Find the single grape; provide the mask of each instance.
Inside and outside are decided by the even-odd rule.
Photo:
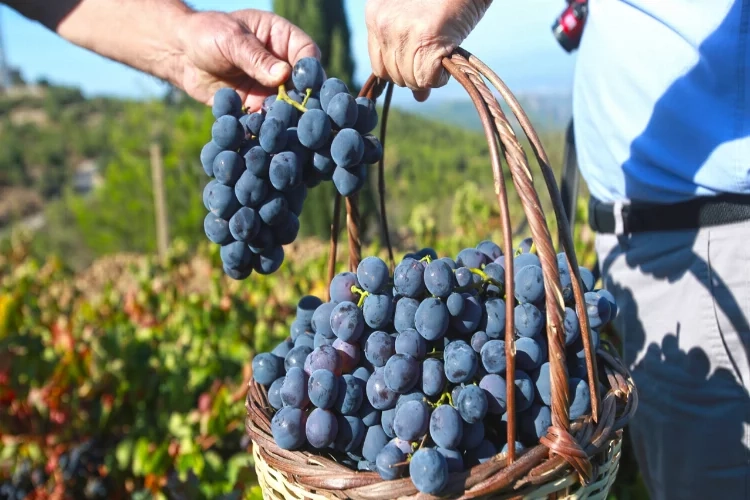
[[[304,371],[309,375],[319,369],[325,369],[330,371],[337,375],[341,375],[342,372],[341,363],[337,350],[331,346],[323,346],[313,350],[305,360]]]
[[[312,150],[316,150],[325,146],[328,142],[331,136],[332,129],[330,120],[327,114],[321,110],[312,109],[304,113],[299,120],[297,133],[301,144]]]
[[[420,296],[425,289],[423,278],[424,274],[424,267],[419,261],[412,258],[405,258],[396,266],[394,274],[394,287],[397,293],[405,297],[416,298]]]
[[[490,263],[486,264],[483,271],[491,281],[487,286],[487,292],[499,295],[504,294],[505,282],[505,273],[504,269],[501,265],[491,261]]]
[[[299,336],[295,341],[295,347],[300,346],[306,346],[313,350],[315,349],[314,340],[314,335],[308,332],[303,333],[305,334]]]
[[[271,106],[278,98],[277,94],[272,94],[265,98],[262,104],[261,109],[262,113],[267,113]]]
[[[233,238],[238,241],[249,243],[259,232],[261,223],[260,219],[256,211],[250,208],[242,207],[231,217],[228,224],[228,228]]]
[[[507,397],[506,381],[503,377],[497,374],[488,374],[481,379],[479,386],[485,393],[488,404],[487,411],[491,414],[501,415],[506,411]]]
[[[337,399],[334,408],[339,414],[346,415],[356,415],[360,408],[364,397],[362,385],[359,380],[351,375],[346,374],[338,378],[338,386]]]
[[[303,172],[302,167],[296,154],[289,151],[284,151],[274,155],[271,161],[269,173],[269,178],[272,185],[276,190],[283,192],[288,192],[302,182],[302,176]]]
[[[225,220],[217,216],[210,212],[204,217],[204,231],[208,239],[214,243],[221,245],[226,245],[234,240],[229,228],[229,223]]]
[[[406,462],[406,454],[398,448],[395,444],[389,443],[379,452],[376,458],[376,468],[378,473],[383,480],[394,480],[403,476],[407,467],[403,464]]]
[[[267,225],[272,226],[280,223],[286,220],[286,216],[288,211],[288,203],[282,193],[272,190],[261,204],[258,211],[261,219]]]
[[[336,416],[331,412],[320,408],[316,408],[308,415],[306,423],[306,437],[311,446],[319,449],[329,447],[334,441],[337,435],[338,429],[338,422]]]
[[[384,379],[388,388],[397,393],[404,393],[412,389],[417,384],[420,374],[420,366],[418,361],[414,358],[408,355],[402,354],[394,354],[388,360],[384,368]]]
[[[304,366],[305,361],[308,355],[313,351],[312,347],[304,345],[296,345],[296,343],[294,348],[290,350],[285,359],[284,366],[287,373],[291,368],[296,367],[302,369]],[[300,335],[297,339],[305,337],[304,335]]]
[[[425,340],[414,328],[409,328],[398,334],[395,340],[395,353],[408,355],[418,360],[423,359],[426,353],[427,345]]]
[[[354,127],[357,122],[358,114],[358,105],[353,96],[348,93],[341,92],[333,96],[330,100],[326,108],[326,112],[337,128],[342,129],[350,128]]]
[[[395,438],[395,432],[393,428],[393,424],[395,417],[397,407],[395,407],[390,409],[382,411],[381,416],[381,426],[388,437]]]
[[[409,473],[414,485],[420,492],[428,494],[437,494],[444,489],[448,482],[449,473],[447,461],[443,455],[433,448],[421,448],[414,453],[409,463]]]
[[[332,312],[336,305],[336,302],[326,302],[317,307],[313,314],[312,323],[312,328],[315,333],[319,333],[328,338],[334,338],[335,336],[331,328],[330,318]]]
[[[516,368],[520,370],[531,372],[539,368],[544,361],[545,356],[538,342],[532,338],[526,337],[517,338],[515,345],[516,349]]]
[[[583,284],[584,288],[584,292],[588,292],[593,291],[595,284],[595,279],[593,273],[587,268],[583,267],[579,267],[579,271]]]
[[[550,367],[549,362],[546,362],[541,365],[539,369],[534,371],[532,375],[532,381],[534,382],[538,399],[546,405],[551,406],[551,390]]]
[[[591,399],[590,389],[586,380],[571,378],[569,381],[569,390],[571,402],[570,407],[570,419],[573,420],[583,416],[588,413],[590,409]]]
[[[526,372],[516,369],[514,377],[515,391],[516,407],[516,411],[522,412],[532,407],[535,397],[535,386],[530,376]]]
[[[319,60],[313,57],[305,57],[298,60],[295,64],[292,70],[292,81],[296,90],[304,94],[308,89],[314,92],[319,92],[325,79],[325,72]]]
[[[396,413],[393,425],[394,431],[397,437],[406,441],[415,441],[422,438],[427,432],[429,427],[430,413],[427,405],[420,401],[416,401],[412,400],[405,403],[396,409]]]
[[[283,100],[276,100],[271,106],[266,115],[264,122],[272,118],[277,119],[283,123],[285,128],[294,127],[297,123],[299,112],[289,103]],[[261,125],[260,137],[262,138],[264,132]]]
[[[331,156],[338,167],[349,168],[359,164],[362,160],[364,152],[364,143],[361,135],[355,130],[351,128],[343,128],[336,134],[331,143]]]
[[[371,375],[372,372],[367,368],[363,366],[358,366],[352,373],[353,376],[362,382],[366,384],[367,381]]]
[[[354,302],[345,301],[337,304],[332,311],[330,319],[331,328],[334,334],[340,339],[348,342],[358,340],[364,330],[365,323],[362,312]]]
[[[456,260],[457,266],[461,267],[474,268],[478,269],[488,262],[488,257],[482,252],[474,248],[465,248],[458,253]]]
[[[506,317],[506,305],[504,300],[500,298],[493,298],[485,301],[485,313],[480,323],[479,328],[485,331],[489,338],[494,339],[499,339],[504,338]]]
[[[283,375],[282,371],[283,367],[281,362],[278,357],[270,353],[262,353],[255,355],[252,361],[253,375],[254,380],[261,385],[268,386],[274,382],[275,380]]]
[[[453,473],[460,472],[464,471],[464,465],[463,456],[461,452],[457,450],[453,450],[437,447],[436,449],[439,453],[445,457],[448,467],[449,473]]]
[[[336,167],[336,165],[331,156],[330,149],[330,144],[316,151],[313,156],[313,168],[324,175],[332,175]]]
[[[308,377],[300,367],[296,366],[289,369],[286,374],[284,381],[280,389],[280,396],[284,405],[302,409],[306,407],[309,402],[307,391],[308,381]]]
[[[341,364],[341,369],[343,373],[349,373],[353,371],[360,360],[361,350],[358,344],[346,342],[337,337],[331,344],[338,354]]]
[[[210,183],[205,187],[208,191],[206,199],[210,212],[223,219],[229,220],[234,213],[240,208],[240,204],[234,193],[234,188],[217,182],[215,185]]]
[[[370,256],[362,260],[359,264],[356,272],[358,281],[363,289],[370,293],[377,294],[383,291],[389,279],[389,271],[387,266],[383,260],[377,257]]]
[[[478,366],[478,360],[476,354],[469,344],[462,340],[456,340],[447,345],[444,351],[444,365],[446,377],[451,383],[463,383],[469,381],[476,373]]]
[[[613,294],[609,291],[605,289],[595,290],[598,294],[609,302],[610,308],[609,321],[614,320],[617,315],[618,311],[616,301]]]
[[[225,150],[232,150],[236,151],[244,138],[244,131],[237,118],[231,115],[224,115],[217,119],[212,126],[212,140],[218,146]]]
[[[364,164],[371,165],[380,162],[383,156],[383,146],[380,140],[374,135],[367,134],[362,136],[364,149],[363,150],[362,163]]]
[[[238,93],[232,88],[225,87],[218,90],[213,96],[212,113],[215,118],[219,118],[226,115],[237,116],[242,113],[242,101]]]
[[[395,407],[398,394],[390,390],[386,384],[384,378],[384,369],[378,368],[371,376],[368,380],[366,387],[366,394],[371,405],[378,410],[386,410]]]
[[[480,330],[476,332],[472,335],[470,343],[473,349],[476,353],[481,354],[481,350],[487,342],[491,341],[485,332]]]
[[[552,425],[550,408],[546,406],[535,403],[530,409],[519,414],[519,436],[522,440],[537,443],[539,439],[547,435],[549,429]]]
[[[220,184],[214,179],[209,182],[204,186],[203,195],[202,199],[204,207],[208,210],[210,210],[209,203],[209,195],[211,191],[215,185]]]
[[[370,133],[376,126],[378,122],[378,116],[375,103],[373,100],[366,97],[357,97],[355,100],[357,108],[357,116],[354,128],[360,133],[364,135]]]
[[[316,349],[323,346],[333,346],[333,345],[337,339],[333,338],[328,338],[320,334],[314,334],[314,339],[313,348]]]
[[[294,450],[303,446],[305,442],[306,438],[305,428],[306,424],[306,414],[298,408],[290,407],[284,407],[277,411],[274,415],[271,422],[271,432],[275,442],[281,448],[287,450]]]
[[[485,369],[488,373],[500,374],[504,374],[506,369],[507,363],[505,348],[505,342],[502,340],[495,340],[493,339],[484,344],[480,352],[482,364]]]
[[[481,242],[476,246],[477,250],[486,255],[489,261],[494,261],[498,258],[503,255],[502,249],[495,243],[489,240],[485,240]]]
[[[415,328],[426,340],[433,341],[442,337],[448,329],[450,317],[446,305],[440,299],[432,297],[428,297],[421,302],[415,314]]]
[[[449,313],[451,317],[455,317],[460,315],[464,309],[464,299],[461,293],[453,292],[448,297],[446,301],[446,305]]]
[[[461,391],[455,401],[456,407],[464,421],[470,424],[475,424],[483,420],[488,411],[488,398],[483,389],[475,385],[467,385]]]
[[[447,383],[443,361],[433,358],[428,358],[422,362],[422,369],[421,388],[425,395],[430,396],[436,396],[442,393]]]
[[[247,267],[252,258],[252,254],[245,243],[235,241],[220,247],[220,256],[223,264],[232,269],[242,269]]]
[[[424,282],[427,289],[431,294],[437,297],[446,297],[450,295],[455,285],[455,278],[452,269],[444,262],[436,259],[428,264],[424,272]]]
[[[284,380],[283,376],[276,379],[271,385],[268,390],[268,402],[274,409],[278,410],[283,407],[283,403],[280,396],[280,389]]]
[[[356,165],[348,168],[344,168],[339,166],[334,169],[332,180],[337,190],[342,196],[347,197],[352,195],[362,189],[367,179],[367,171],[365,165]]]
[[[287,126],[283,121],[277,118],[267,116],[261,126],[259,138],[262,149],[270,154],[278,153],[284,150],[288,139],[287,132]]]
[[[268,275],[277,271],[283,263],[285,255],[283,247],[279,246],[273,246],[275,247],[265,248],[262,252],[253,255],[253,269],[258,273],[262,275]]]
[[[520,270],[524,267],[530,265],[538,267],[541,267],[541,263],[539,257],[532,253],[522,253],[522,254],[515,256],[513,261],[514,267],[514,274],[517,276]]]
[[[359,293],[352,291],[352,287],[361,288],[356,275],[356,274],[349,272],[342,272],[333,277],[329,286],[329,292],[332,302],[352,302],[356,303],[359,299]]]
[[[516,334],[522,337],[536,337],[541,333],[544,322],[544,317],[538,308],[532,304],[528,303],[524,303],[516,306],[514,310],[514,322]],[[566,313],[566,322],[567,320],[567,311]]]
[[[258,207],[267,197],[269,189],[269,185],[267,181],[255,175],[246,169],[239,178],[234,186],[234,193],[237,199],[243,206],[253,208]]]
[[[521,303],[538,303],[544,298],[544,290],[543,275],[541,267],[534,265],[527,265],[518,270],[515,277],[515,287],[514,294],[517,300]],[[534,255],[532,254],[521,254],[524,255]]]
[[[293,341],[287,339],[280,342],[271,352],[273,354],[279,358],[282,363],[284,359],[288,353],[294,346]]]
[[[298,235],[300,227],[299,217],[289,210],[285,216],[285,220],[270,228],[274,238],[274,242],[278,245],[288,245],[295,241]]]
[[[595,292],[587,292],[584,294],[584,298],[586,305],[586,310],[591,328],[598,328],[605,324],[609,321],[610,311],[610,302]]]
[[[376,367],[384,367],[390,357],[394,356],[395,350],[395,341],[393,337],[382,331],[374,331],[367,339],[365,343],[364,351],[366,359]]]
[[[429,428],[430,432],[430,436],[437,446],[449,449],[457,449],[461,441],[463,434],[463,422],[459,413],[455,408],[449,405],[441,405],[434,409],[430,418],[430,423]]]
[[[377,329],[381,329],[386,327],[391,322],[393,306],[393,300],[391,294],[385,293],[383,294],[370,294],[365,299],[362,311],[365,322],[370,328]]]
[[[318,408],[329,409],[333,407],[337,400],[339,387],[338,383],[338,379],[332,371],[325,369],[316,369],[312,374],[308,380],[308,393],[311,403]]]

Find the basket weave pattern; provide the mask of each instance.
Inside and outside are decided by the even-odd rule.
[[[503,253],[513,256],[511,223],[502,158],[521,201],[542,268],[545,289],[546,337],[549,351],[552,425],[537,446],[516,455],[515,353],[513,300],[506,300],[506,333],[507,433],[508,451],[461,473],[453,473],[440,498],[605,498],[617,474],[623,429],[637,407],[637,393],[629,373],[610,344],[603,340],[595,353],[590,335],[583,336],[592,412],[572,423],[569,416],[570,399],[563,333],[564,303],[555,250],[526,154],[485,79],[492,85],[509,106],[528,138],[546,184],[560,232],[560,240],[572,274],[573,293],[582,333],[590,330],[573,242],[554,175],[541,142],[515,97],[495,73],[470,53],[460,48],[442,62],[444,67],[467,91],[479,114],[488,143],[503,235]],[[251,381],[246,402],[247,414],[246,429],[254,444],[255,467],[265,499],[309,499],[342,498],[377,500],[400,498],[430,498],[418,492],[409,478],[385,482],[375,472],[357,472],[321,454],[283,450],[276,445],[271,435],[270,424],[273,413],[263,386]],[[350,271],[355,272],[361,258],[360,217],[356,195],[345,199]],[[380,134],[385,152],[387,120],[393,85],[371,77],[359,94],[375,99],[385,92]],[[395,266],[392,247],[389,240],[385,204],[384,157],[378,164],[381,225],[392,271]],[[329,262],[329,282],[335,275],[341,205],[341,197],[337,195],[334,205]],[[511,257],[505,261],[505,286],[507,297],[514,294],[513,261]]]

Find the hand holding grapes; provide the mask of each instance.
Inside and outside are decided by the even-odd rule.
[[[181,55],[175,80],[188,94],[199,101],[211,104],[214,94],[219,88],[228,87],[236,89],[246,107],[252,110],[259,109],[265,97],[277,92],[277,86],[288,80],[291,74],[291,64],[304,57],[320,58],[319,50],[313,40],[300,29],[283,18],[265,11],[247,9],[226,14],[217,12],[201,12],[190,14],[179,34],[184,51]]]

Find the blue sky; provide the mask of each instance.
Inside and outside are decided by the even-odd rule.
[[[550,31],[551,22],[564,6],[564,0],[527,0],[520,2],[509,0],[496,0],[487,15],[463,45],[495,69],[515,92],[546,90],[568,92],[571,86],[575,58],[559,48]],[[141,98],[161,95],[163,87],[153,78],[75,46],[61,39],[37,23],[29,21],[3,5],[0,9],[3,40],[10,65],[20,67],[25,78],[35,79],[43,75],[53,82],[77,85],[88,95],[106,94]],[[352,48],[357,63],[356,77],[361,83],[369,74],[366,32],[364,24],[364,0],[345,0],[353,37]],[[197,8],[230,11],[245,8],[270,10],[271,0],[194,0],[190,3]],[[451,99],[465,95],[462,89],[454,82],[432,95],[434,100]],[[404,104],[412,101],[407,91],[395,93],[395,101]]]

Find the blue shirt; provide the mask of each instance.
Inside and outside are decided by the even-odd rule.
[[[578,54],[573,95],[573,111],[579,166],[593,196],[607,202],[622,200],[673,203],[697,196],[721,193],[750,193],[750,0],[590,0],[589,14]]]

